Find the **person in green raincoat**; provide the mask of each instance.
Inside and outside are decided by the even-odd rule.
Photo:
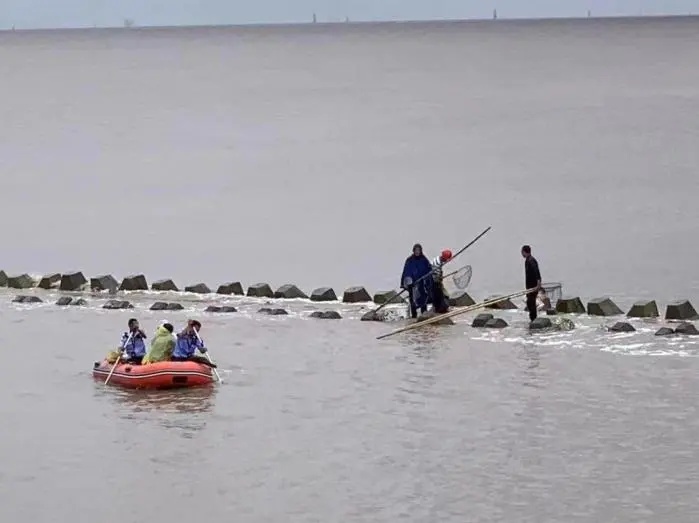
[[[170,360],[172,354],[175,346],[175,340],[173,334],[174,328],[172,324],[165,322],[158,327],[154,336],[151,342],[151,346],[149,350],[142,360],[142,365],[145,365]]]

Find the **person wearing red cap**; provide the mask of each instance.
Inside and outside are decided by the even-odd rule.
[[[433,290],[432,301],[434,313],[442,314],[448,312],[449,306],[443,287],[443,275],[442,266],[446,263],[451,260],[453,256],[451,251],[447,249],[442,251],[439,257],[434,259],[432,263],[432,272],[434,284],[432,285]]]

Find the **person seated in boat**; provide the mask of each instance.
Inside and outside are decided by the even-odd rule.
[[[128,322],[128,331],[123,334],[121,341],[120,348],[122,352],[121,361],[136,365],[140,364],[146,353],[146,346],[144,341],[147,337],[145,333],[141,328],[137,319],[131,318]]]
[[[203,341],[199,334],[201,327],[201,323],[196,320],[189,320],[186,327],[182,331],[176,335],[175,347],[171,359],[173,361],[188,361],[194,359],[197,348],[203,355],[207,350],[204,346]]]
[[[444,290],[443,283],[443,273],[442,266],[452,258],[452,253],[449,249],[442,251],[439,257],[434,259],[432,263],[432,276],[433,280],[432,291],[432,297],[433,311],[438,314],[442,314],[448,312],[449,306]]]
[[[142,360],[142,364],[146,365],[165,361],[169,361],[172,356],[175,346],[175,339],[173,335],[174,327],[168,322],[163,322],[156,330],[154,337],[151,342],[151,346],[148,352]]]
[[[400,287],[408,291],[411,317],[418,318],[418,308],[423,315],[427,310],[427,306],[431,293],[431,282],[429,277],[427,277],[432,269],[429,260],[424,254],[421,245],[418,243],[413,246],[413,254],[406,259],[401,277]]]

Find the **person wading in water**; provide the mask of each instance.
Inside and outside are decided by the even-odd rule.
[[[537,297],[538,293],[541,288],[542,280],[537,260],[531,255],[531,247],[528,245],[524,245],[521,250],[521,254],[525,259],[525,283],[526,289],[532,289],[532,292],[527,294],[527,309],[529,313],[530,321],[534,321],[537,317]]]
[[[442,251],[439,257],[434,259],[432,263],[432,269],[433,283],[432,292],[433,290],[432,299],[433,309],[436,314],[443,314],[449,311],[449,304],[443,286],[443,265],[452,259],[453,256],[451,250],[447,250]]]
[[[413,254],[406,259],[401,277],[400,287],[408,291],[409,295],[410,313],[412,318],[417,318],[418,312],[418,308],[423,315],[427,310],[427,304],[431,294],[431,282],[427,275],[431,273],[432,268],[428,259],[424,254],[420,244],[413,245]]]

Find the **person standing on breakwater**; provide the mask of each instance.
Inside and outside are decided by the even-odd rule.
[[[138,320],[134,318],[128,320],[128,331],[123,334],[121,341],[120,347],[123,352],[122,361],[136,365],[141,364],[142,360],[146,353],[146,348],[144,340],[148,337],[140,327]]]
[[[413,247],[413,254],[406,259],[401,278],[400,287],[408,291],[411,318],[417,318],[419,309],[421,314],[427,313],[427,306],[431,293],[431,279],[427,277],[432,269],[429,259],[424,255],[421,244],[417,243]]]
[[[528,245],[524,245],[521,250],[521,254],[525,259],[525,283],[526,289],[532,289],[534,290],[527,295],[527,309],[529,312],[530,321],[534,321],[537,317],[537,297],[538,293],[541,288],[542,280],[537,260],[531,255],[531,247]]]
[[[449,311],[449,305],[445,295],[443,284],[443,275],[442,266],[450,260],[453,256],[451,251],[447,249],[442,252],[439,257],[434,259],[432,263],[433,291],[432,297],[433,309],[436,314],[443,314]]]

